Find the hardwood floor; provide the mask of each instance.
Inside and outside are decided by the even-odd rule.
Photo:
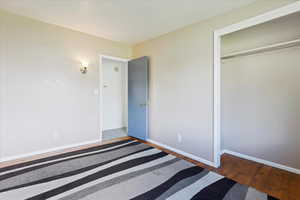
[[[139,140],[139,141],[147,144],[162,150],[166,152],[193,163],[201,167],[206,168],[236,181],[239,183],[247,185],[255,188],[261,191],[269,194],[281,200],[300,200],[300,175],[295,174],[268,166],[251,161],[236,157],[228,154],[224,154],[221,159],[221,167],[217,169],[186,157],[154,144],[147,142]],[[116,141],[128,139],[136,139],[129,137],[122,137],[124,138],[119,138],[105,142],[86,145],[74,148],[65,149],[65,150],[48,153],[30,157],[7,162],[0,163],[0,168],[11,165],[41,158],[55,155],[68,152],[100,145]]]
[[[222,155],[220,168],[214,168],[199,162],[178,154],[173,152],[154,144],[147,142],[139,141],[145,143],[181,158],[193,163],[201,167],[203,167],[220,174],[237,182],[243,184],[250,186],[258,190],[269,194],[281,200],[300,200],[300,175],[289,172],[244,159],[227,154]]]

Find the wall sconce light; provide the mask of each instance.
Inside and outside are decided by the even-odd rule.
[[[82,74],[86,74],[88,70],[88,63],[86,62],[82,62],[81,64],[80,71]]]

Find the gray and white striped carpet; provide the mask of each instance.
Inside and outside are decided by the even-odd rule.
[[[242,185],[215,173],[199,167],[142,143],[131,140],[126,140],[87,149],[62,154],[11,166],[0,169],[0,200],[11,200],[28,199],[32,200],[49,199],[72,200],[125,200],[129,199],[138,200],[183,200],[187,199],[200,200],[265,200],[276,199],[252,188]]]

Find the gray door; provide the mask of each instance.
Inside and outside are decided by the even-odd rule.
[[[148,81],[149,61],[148,57],[143,57],[129,61],[128,66],[128,135],[144,140],[146,140],[148,136]]]

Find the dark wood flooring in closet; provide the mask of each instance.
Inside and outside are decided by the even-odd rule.
[[[250,186],[258,190],[269,194],[281,200],[300,200],[300,175],[268,166],[248,160],[237,157],[227,154],[223,154],[221,160],[221,167],[217,169],[186,157],[168,150],[157,145],[147,142],[141,141],[162,150],[181,158],[191,162],[201,167],[206,168],[222,175],[236,181],[236,182]]]

